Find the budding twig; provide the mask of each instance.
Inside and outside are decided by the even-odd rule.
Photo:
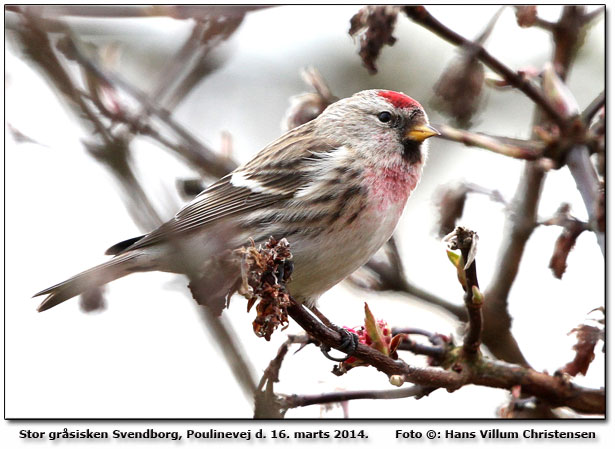
[[[479,289],[476,268],[476,260],[475,260],[478,235],[473,231],[462,227],[458,227],[444,239],[449,243],[449,248],[453,250],[460,250],[463,258],[465,279],[465,289],[464,302],[466,306],[468,318],[468,329],[464,338],[463,349],[465,354],[472,357],[477,356],[481,341],[483,322],[482,312],[483,296]]]

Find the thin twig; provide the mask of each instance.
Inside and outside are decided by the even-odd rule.
[[[599,16],[604,14],[606,9],[605,7],[601,5],[601,6],[590,12],[586,14],[585,15],[582,20],[583,20],[584,24],[587,24],[599,17]]]
[[[544,30],[552,32],[554,30],[555,24],[555,23],[549,21],[541,18],[540,17],[536,17],[534,24],[535,26]]]
[[[431,393],[434,389],[416,385],[408,387],[386,390],[345,391],[327,393],[312,395],[294,395],[284,396],[282,402],[287,410],[288,409],[318,404],[337,403],[351,400],[370,399],[399,399],[411,397],[419,399]]]
[[[423,302],[443,309],[452,314],[459,319],[463,319],[464,315],[463,307],[459,306],[448,301],[409,282],[405,274],[405,270],[403,264],[395,238],[393,237],[387,242],[387,254],[396,279],[395,287],[393,289],[407,294],[419,299]]]
[[[480,46],[460,35],[443,24],[430,14],[424,6],[406,6],[402,9],[410,19],[431,31],[445,40],[459,47],[472,48],[476,47],[476,57],[482,62],[505,79],[511,85],[517,88],[528,96],[535,103],[540,106],[555,123],[562,128],[566,128],[568,122],[566,118],[561,115],[546,98],[540,90],[525,77],[513,71],[496,58],[486,51],[484,47]]]
[[[409,295],[414,298],[418,299],[425,304],[437,307],[444,310],[452,315],[460,321],[464,321],[466,317],[464,307],[448,301],[413,284],[406,283],[401,286],[400,291]]]
[[[586,125],[590,123],[594,116],[604,107],[606,102],[606,97],[604,89],[584,110],[581,115],[582,120]]]
[[[420,344],[408,337],[401,342],[397,349],[400,350],[407,350],[416,354],[429,356],[439,365],[447,356],[450,348],[454,347],[452,339],[443,335],[422,329],[410,327],[396,327],[391,330],[393,337],[399,334],[412,335],[421,335],[427,337],[432,346]]]
[[[279,348],[275,358],[271,360],[268,366],[265,370],[258,385],[258,389],[261,390],[267,382],[279,382],[279,374],[282,363],[289,350],[290,346],[298,343],[305,346],[310,340],[307,335],[289,335],[284,343]]]
[[[254,370],[237,343],[239,340],[234,333],[224,318],[216,316],[209,307],[197,305],[196,307],[205,323],[205,327],[213,334],[213,341],[225,358],[238,383],[247,397],[252,398],[257,389],[257,385],[254,375]]]
[[[67,42],[74,57],[79,63],[93,75],[110,85],[118,87],[128,93],[142,105],[147,113],[156,117],[164,123],[183,142],[174,148],[180,155],[206,174],[217,177],[221,177],[233,170],[236,166],[234,162],[221,158],[212,150],[204,145],[180,124],[173,119],[169,111],[160,108],[152,102],[148,96],[137,88],[125,81],[118,75],[103,69],[83,54],[71,38]]]
[[[391,331],[393,335],[401,334],[414,335],[419,335],[427,337],[432,344],[441,344],[442,340],[442,335],[437,333],[432,332],[424,329],[413,327],[394,327]]]
[[[91,103],[86,101],[69,72],[57,56],[51,45],[48,35],[43,30],[42,24],[44,20],[34,15],[26,14],[20,14],[21,26],[17,27],[16,35],[36,67],[40,69],[50,83],[62,94],[61,98],[85,129],[92,134],[91,140],[84,142],[85,146],[96,159],[103,163],[120,184],[125,193],[124,197],[128,211],[142,230],[148,231],[160,225],[161,221],[155,209],[147,197],[134,172],[129,160],[128,142],[121,137],[114,135],[105,125],[92,108]]]
[[[544,143],[536,141],[529,141],[498,137],[480,133],[476,133],[460,129],[454,128],[448,125],[443,124],[441,125],[433,125],[440,133],[440,138],[461,143],[467,146],[473,146],[485,149],[492,152],[519,159],[530,160],[535,160],[541,157],[545,147]]]
[[[427,356],[439,362],[446,356],[447,352],[445,348],[437,346],[431,346],[423,344],[418,343],[410,338],[407,338],[401,342],[397,348],[397,350],[405,350],[413,353],[414,354]]]
[[[119,5],[37,5],[25,7],[28,12],[49,16],[65,16],[95,18],[138,18],[167,17],[179,19],[193,18],[202,20],[213,15],[232,18],[243,15],[247,12],[272,7],[267,5],[156,5],[152,6],[140,5],[129,6]],[[7,10],[14,12],[21,12],[24,6],[7,6]]]
[[[263,412],[268,416],[283,415],[289,409],[317,404],[322,404],[361,399],[393,399],[411,397],[420,398],[429,394],[433,389],[416,385],[411,387],[380,391],[376,390],[334,392],[315,395],[280,395],[280,400],[274,400],[273,384],[279,381],[279,374],[282,363],[292,344],[299,344],[304,345],[310,342],[310,337],[306,335],[289,335],[287,339],[280,347],[275,358],[271,360],[259,383],[258,388],[263,394],[255,396],[260,403],[255,406],[260,413],[259,417],[264,417]],[[266,410],[267,405],[273,406],[279,410]]]
[[[407,295],[409,299],[416,300],[426,304],[440,308],[452,315],[457,319],[463,321],[466,315],[464,307],[453,303],[413,284],[407,279],[398,253],[396,255],[396,246],[392,247],[390,241],[387,247],[387,262],[382,262],[374,258],[370,259],[363,267],[376,275],[378,279],[376,285],[370,285],[370,288],[379,291],[393,291]],[[349,281],[360,288],[367,288],[361,283],[349,277]]]

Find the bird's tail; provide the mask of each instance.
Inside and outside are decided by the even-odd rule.
[[[117,256],[106,262],[74,276],[67,280],[39,292],[33,296],[48,295],[40,305],[37,310],[41,312],[53,307],[73,297],[81,294],[88,290],[105,284],[136,271],[146,271],[138,269],[138,261],[139,255],[134,253],[125,253]]]

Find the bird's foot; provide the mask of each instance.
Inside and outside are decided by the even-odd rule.
[[[330,322],[315,306],[308,307],[324,325],[337,332],[340,334],[341,340],[341,344],[333,349],[335,349],[347,353],[346,357],[340,358],[332,357],[329,353],[332,348],[321,343],[320,348],[325,357],[333,361],[339,362],[343,362],[349,359],[357,349],[359,341],[358,339],[358,335],[346,329],[340,327]]]
[[[338,358],[334,357],[329,354],[331,348],[323,344],[320,347],[324,356],[330,360],[337,362],[344,362],[350,358],[356,350],[359,342],[358,335],[338,326],[333,325],[329,327],[338,332],[341,337],[341,344],[333,349],[346,353],[346,356]]]

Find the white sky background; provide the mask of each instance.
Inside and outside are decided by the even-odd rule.
[[[42,144],[17,144],[6,134],[6,416],[11,417],[184,417],[252,417],[252,400],[243,395],[199,319],[182,277],[157,273],[133,275],[110,284],[107,290],[107,311],[83,315],[76,299],[39,315],[32,294],[104,260],[103,251],[112,244],[141,233],[126,212],[113,179],[86,152],[79,139],[87,137],[41,77],[10,47],[6,55],[6,122]],[[429,108],[432,86],[454,54],[454,48],[400,15],[395,34],[399,42],[381,51],[378,75],[369,77],[346,30],[357,6],[342,7],[283,7],[249,14],[237,32],[215,54],[226,62],[196,87],[174,113],[175,118],[212,147],[218,147],[222,130],[232,133],[236,159],[243,162],[280,134],[280,122],[292,96],[306,90],[298,71],[309,64],[319,69],[339,98],[370,87],[404,91]],[[585,318],[587,312],[604,304],[604,262],[593,234],[584,232],[570,256],[563,280],[554,279],[547,265],[560,228],[538,228],[531,237],[510,297],[513,331],[527,359],[537,369],[552,372],[573,358],[574,337],[565,335]],[[461,302],[462,292],[442,246],[433,233],[437,218],[432,196],[437,186],[463,179],[497,190],[510,200],[523,163],[441,140],[432,139],[431,152],[421,184],[410,200],[397,230],[409,279],[436,294]],[[75,21],[75,31],[99,42],[121,41],[120,73],[145,91],[187,35],[189,23],[167,19],[140,19],[100,26],[95,34],[86,20]],[[446,334],[458,332],[457,325],[441,313],[395,294],[369,294],[341,284],[323,296],[320,309],[336,324],[354,326],[363,323],[363,301],[368,301],[373,313],[393,325],[416,326]],[[467,386],[452,395],[441,390],[422,400],[356,401],[350,404],[350,417],[492,417],[509,396],[506,391]],[[285,360],[277,392],[302,394],[348,389],[390,388],[386,377],[372,369],[358,368],[340,378],[330,375],[331,363],[312,346]],[[136,168],[163,215],[170,217],[182,204],[174,186],[177,179],[192,175],[181,162],[149,141],[134,140]],[[543,64],[550,54],[549,36],[540,30],[518,28],[511,8],[505,10],[488,44],[488,49],[512,68]],[[479,233],[478,279],[485,288],[495,272],[504,216],[501,206],[481,196],[471,196],[461,222]],[[477,116],[474,130],[522,138],[528,135],[533,104],[518,92],[487,91],[486,108]],[[604,89],[604,31],[602,19],[589,33],[568,80],[582,108]],[[254,313],[245,314],[245,300],[236,296],[226,314],[259,377],[287,335],[278,331],[270,343],[254,336],[251,324]],[[574,216],[586,218],[585,209],[570,174],[564,169],[549,173],[540,205],[540,216],[549,217],[563,201],[571,203]],[[493,6],[434,7],[429,8],[435,16],[465,36],[475,37],[497,9]],[[604,358],[599,352],[586,378],[574,379],[582,385],[604,385]],[[286,417],[318,417],[322,412],[316,406],[289,411]],[[559,8],[540,7],[542,17],[555,19]],[[432,122],[443,123],[447,119],[430,110]],[[342,417],[341,408],[335,408],[322,416]],[[285,333],[300,331],[294,324]]]

